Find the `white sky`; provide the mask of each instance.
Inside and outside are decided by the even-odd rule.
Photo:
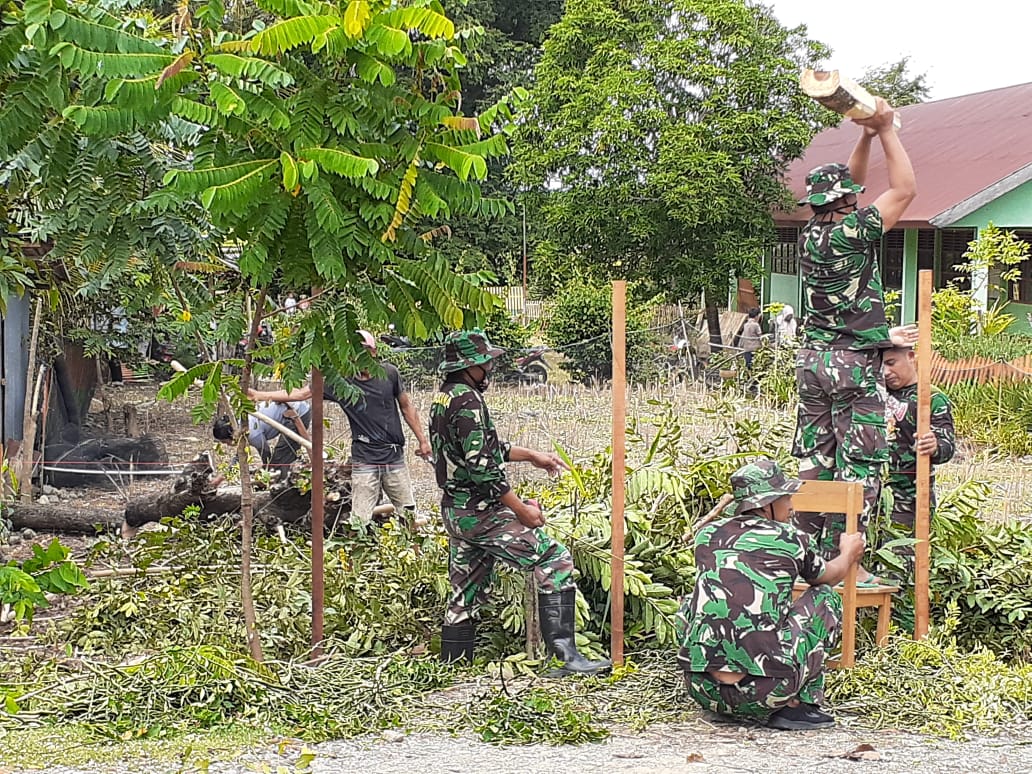
[[[773,8],[774,14],[784,26],[807,25],[809,38],[823,43],[832,49],[831,58],[825,63],[856,80],[869,67],[897,62],[904,56],[910,55],[909,74],[925,74],[933,99],[943,99],[1032,81],[1032,46],[1028,37],[1032,31],[1032,4],[1027,0],[982,0],[972,3],[912,0],[757,0]]]

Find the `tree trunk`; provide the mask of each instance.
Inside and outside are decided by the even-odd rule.
[[[723,346],[722,335],[720,327],[720,311],[717,305],[709,299],[715,294],[707,293],[707,299],[705,309],[706,320],[711,344],[715,349]]]
[[[92,510],[84,509],[81,505],[63,502],[59,503],[43,504],[33,502],[19,503],[10,504],[6,514],[15,530],[30,528],[38,532],[65,534],[96,534],[117,530],[122,521],[122,513],[100,509]]]

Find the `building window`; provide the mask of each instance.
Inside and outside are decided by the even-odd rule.
[[[959,289],[969,291],[971,287],[970,277],[966,272],[958,271],[956,267],[965,263],[964,254],[968,248],[968,244],[975,239],[975,228],[959,228],[957,229],[944,229],[941,233],[940,260],[940,276],[939,287],[945,287],[953,282]]]
[[[886,289],[902,290],[902,284],[904,243],[904,232],[900,230],[892,230],[883,236],[880,253],[879,264],[883,286]]]
[[[918,270],[934,270],[936,231],[933,229],[923,229],[918,231],[918,247],[917,251],[918,263]]]
[[[1024,304],[1032,304],[1032,256],[1021,262],[1020,266],[1021,274],[1017,281],[1009,283],[1009,296],[1012,301]],[[1026,252],[1032,255],[1032,230],[1013,230],[1013,234],[1024,242]]]
[[[798,275],[798,249],[799,229],[795,227],[777,227],[777,235],[775,243],[768,245],[767,250],[768,264],[772,273]]]

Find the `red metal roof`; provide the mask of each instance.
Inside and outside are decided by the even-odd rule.
[[[980,206],[1032,177],[1032,82],[964,96],[908,106],[900,109],[902,124],[900,137],[915,169],[918,193],[898,225],[904,227],[928,227],[935,216],[942,216],[935,225],[945,226],[961,217],[975,205]],[[861,129],[847,119],[836,128],[825,130],[815,137],[803,157],[792,163],[785,178],[796,199],[803,197],[805,176],[814,166],[835,161],[846,163]],[[876,139],[873,145],[865,192],[860,198],[860,205],[871,203],[888,185],[884,158]],[[775,219],[782,224],[805,222],[810,213],[809,207],[801,207],[790,213],[779,213]],[[1005,181],[996,191],[986,189]],[[950,213],[950,209],[963,204],[960,210]]]

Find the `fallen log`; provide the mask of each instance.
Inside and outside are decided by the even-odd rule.
[[[117,511],[106,511],[99,509],[85,508],[81,505],[66,502],[45,504],[34,502],[12,503],[6,511],[6,515],[15,530],[29,528],[39,533],[78,534],[91,535],[116,530],[122,522],[122,514]]]

